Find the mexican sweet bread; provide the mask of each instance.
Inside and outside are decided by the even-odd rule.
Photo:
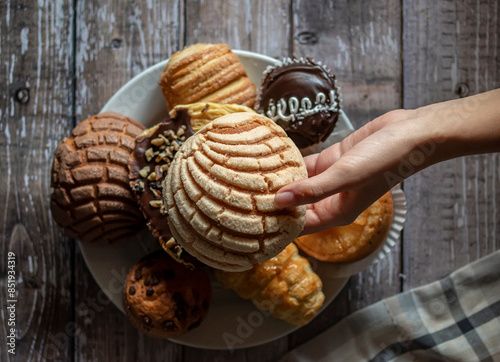
[[[58,224],[63,227],[68,235],[83,242],[94,243],[112,243],[123,239],[130,235],[139,231],[144,225],[143,218],[128,184],[128,160],[134,149],[135,138],[145,127],[133,119],[113,112],[105,112],[81,121],[73,130],[69,138],[65,138],[58,144],[53,160],[51,185],[54,189],[51,198],[51,209],[53,217]]]
[[[320,309],[324,301],[325,297],[322,291],[322,282],[318,275],[313,271],[307,259],[299,255],[297,248],[292,242],[279,254],[261,264],[257,264],[251,270],[240,272],[227,272],[219,270],[214,270],[215,279],[221,283],[225,288],[234,290],[242,299],[250,299],[259,309],[271,312],[273,316],[294,325],[302,326],[310,322]]]
[[[225,44],[214,44],[198,43],[175,53],[171,56],[159,79],[159,84],[167,104],[167,109],[171,110],[177,105],[198,102],[233,103],[253,107],[256,96],[256,89],[246,72],[237,55]]]
[[[210,123],[185,142],[177,153],[169,169],[164,184],[164,200],[171,232],[186,251],[206,264],[215,268],[231,271],[241,271],[249,269],[256,263],[261,263],[278,254],[301,232],[305,221],[305,206],[277,210],[274,201],[275,193],[283,186],[293,181],[307,177],[306,167],[299,151],[283,130],[268,118],[255,113],[235,113],[218,118]]]
[[[322,261],[342,263],[343,262],[353,262],[364,258],[375,251],[381,243],[385,240],[391,225],[394,211],[393,200],[390,192],[388,192],[357,217],[357,219],[351,224],[344,226],[330,228],[313,234],[305,235],[296,239],[295,242],[302,251],[315,258]]]

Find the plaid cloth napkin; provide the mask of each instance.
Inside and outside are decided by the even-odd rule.
[[[500,250],[452,273],[449,277],[389,298],[376,303],[347,317],[321,334],[284,356],[280,362],[303,361],[433,361],[500,361]]]

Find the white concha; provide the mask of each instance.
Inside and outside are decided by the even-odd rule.
[[[223,116],[208,124],[185,142],[175,156],[164,183],[165,204],[170,228],[176,240],[191,254],[209,266],[228,271],[241,271],[250,269],[254,265],[274,257],[299,235],[305,223],[305,206],[277,210],[274,204],[274,196],[281,187],[291,182],[307,177],[307,170],[300,152],[281,127],[262,115],[246,112]]]

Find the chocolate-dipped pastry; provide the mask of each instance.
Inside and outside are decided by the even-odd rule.
[[[171,162],[175,154],[185,140],[194,134],[190,122],[190,117],[186,109],[178,109],[175,118],[169,118],[155,126],[144,131],[137,137],[134,151],[129,159],[129,170],[130,186],[135,194],[141,210],[154,237],[158,238],[163,248],[177,261],[191,267],[201,264],[195,259],[185,252],[172,236],[166,219],[167,215],[166,211],[162,209],[162,182],[166,175]]]
[[[264,74],[258,102],[258,111],[270,118],[284,128],[288,135],[299,148],[304,148],[323,141],[332,133],[339,116],[339,95],[335,83],[335,76],[320,63],[315,63],[311,58],[303,58],[297,59],[286,58],[276,65],[268,68]]]

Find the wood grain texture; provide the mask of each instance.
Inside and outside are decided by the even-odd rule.
[[[330,68],[335,75],[341,88],[342,107],[356,128],[361,126],[376,117],[390,110],[400,107],[401,92],[400,41],[400,3],[396,1],[386,2],[376,1],[369,4],[357,1],[328,1],[322,2],[294,1],[293,11],[294,45],[293,54],[298,57],[309,56]],[[290,347],[303,343],[312,335],[316,335],[346,315],[383,298],[400,292],[400,250],[399,245],[394,248],[389,256],[380,263],[351,278],[349,284],[324,313],[308,325],[290,336]]]
[[[405,188],[408,199],[408,215],[404,233],[404,258],[405,290],[443,277],[452,271],[493,251],[500,247],[500,236],[499,219],[500,201],[499,154],[491,154],[461,158],[441,163],[425,170],[405,181]],[[490,90],[500,86],[500,28],[498,22],[500,2],[452,1],[443,2],[419,1],[404,6],[404,108],[411,108]],[[475,104],[470,104],[470,114],[461,116],[468,117],[473,123]]]
[[[52,221],[49,206],[51,160],[58,141],[69,134],[75,123],[97,113],[113,94],[135,75],[186,45],[198,42],[225,42],[235,49],[251,50],[278,58],[290,55],[311,56],[329,66],[337,76],[343,97],[342,106],[356,128],[389,110],[401,107],[411,108],[500,87],[500,0],[480,1],[443,1],[387,2],[278,0],[234,0],[228,1],[138,0],[57,0],[5,0],[0,3],[0,83],[5,87],[0,99],[0,199],[4,206],[0,211],[1,228],[0,295],[2,309],[6,300],[6,253],[13,250],[17,254],[18,292],[17,317],[18,354],[13,358],[0,346],[1,361],[55,360],[96,361],[275,361],[287,351],[308,340],[350,313],[383,298],[442,277],[458,267],[500,248],[500,154],[465,157],[436,165],[404,181],[409,210],[402,245],[395,246],[389,258],[351,278],[336,300],[310,324],[287,336],[257,347],[231,351],[203,350],[149,338],[137,332],[97,286],[78,249]],[[115,270],[108,289],[119,294],[127,270]],[[6,314],[1,312],[0,340],[5,341],[7,334]],[[29,89],[29,102],[23,103],[22,90]]]
[[[118,1],[107,0],[103,1],[78,1],[76,9],[76,94],[75,105],[77,122],[97,113],[112,95],[134,76],[156,63],[167,58],[179,48],[181,31],[181,1]],[[170,342],[149,338],[136,331],[125,316],[104,295],[88,270],[78,249],[75,264],[75,306],[76,322],[81,331],[75,338],[74,361],[93,361],[182,360],[182,346]],[[124,282],[127,271],[118,269],[114,274],[116,278],[108,288],[111,292],[121,293],[120,285]],[[139,94],[138,98],[126,103],[122,107],[132,107],[134,103],[142,101]],[[158,86],[155,79],[153,86]]]
[[[227,1],[219,0],[209,1],[188,1],[185,11],[185,45],[191,45],[199,42],[226,43],[233,49],[249,50],[278,58],[288,54],[291,19],[289,14],[290,0],[269,1],[257,0]]]
[[[2,309],[2,322],[0,328],[0,336],[2,343],[0,360],[5,361],[43,360],[47,358],[63,359],[72,353],[73,314],[72,271],[71,265],[73,250],[72,243],[53,222],[49,210],[51,156],[59,140],[68,133],[72,125],[72,81],[71,77],[73,12],[71,1],[60,1],[56,3],[42,0],[37,2],[27,1],[3,1],[0,5],[0,62],[1,66],[0,79],[3,89],[0,99],[0,196],[2,206],[0,212],[1,227],[0,294]],[[6,289],[7,251],[16,253],[17,300],[16,311],[16,355],[6,353],[7,323],[4,319],[7,298]],[[19,97],[21,90],[30,96]]]

